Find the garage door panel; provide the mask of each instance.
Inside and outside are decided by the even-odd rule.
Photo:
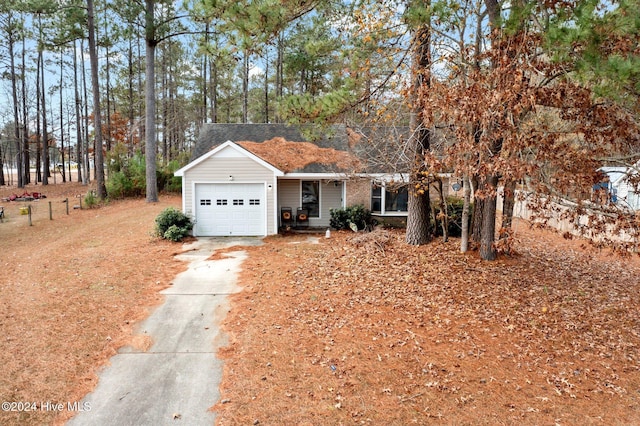
[[[231,183],[227,184],[196,184],[196,223],[195,227],[196,235],[203,236],[259,236],[265,234],[266,224],[264,184],[242,184]]]

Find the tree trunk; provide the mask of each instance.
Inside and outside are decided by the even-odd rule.
[[[202,120],[201,124],[207,123],[208,107],[208,76],[207,78],[208,72],[209,59],[210,55],[208,49],[204,49],[202,61],[202,98],[203,102],[202,109]],[[210,23],[208,20],[205,24],[205,46],[209,46],[210,27]]]
[[[59,98],[60,116],[60,136],[61,146],[60,144],[61,160],[60,162],[61,166],[60,170],[62,177],[62,183],[66,182],[66,176],[64,151],[65,147],[64,132],[64,117],[63,86],[64,81],[63,80],[64,67],[63,54],[61,50],[60,55],[60,83],[59,92],[60,100]],[[54,164],[54,170],[57,170],[57,164]]]
[[[282,33],[277,36],[277,51],[275,77],[275,94],[276,102],[282,99],[283,93],[283,75],[284,41],[284,34]],[[274,120],[275,123],[279,123],[282,121],[276,110]]]
[[[504,188],[503,207],[501,229],[511,229],[512,225],[513,214],[515,202],[515,191],[516,183],[514,180],[510,180],[505,183]]]
[[[496,218],[497,192],[498,177],[494,172],[490,172],[490,174],[486,175],[481,189],[483,193],[482,220],[482,227],[480,239],[480,257],[485,260],[495,260],[497,256],[495,245],[495,224]],[[500,19],[500,5],[497,0],[485,0],[485,3],[490,24],[492,30],[497,30]],[[493,139],[490,149],[491,158],[497,158],[501,150],[502,144],[500,140]],[[491,138],[494,135],[486,135]]]
[[[444,191],[442,179],[437,180],[439,195],[439,203],[441,219],[441,224],[443,235],[443,241],[446,242],[448,241],[448,217],[447,204],[444,195]]]
[[[134,150],[134,130],[135,114],[134,107],[135,103],[134,98],[134,90],[133,86],[134,82],[133,53],[133,47],[132,38],[130,35],[129,39],[128,54],[128,77],[129,79],[128,84],[129,104],[129,127],[128,148],[128,152],[129,156],[133,156]]]
[[[46,112],[46,93],[44,71],[43,47],[41,46],[38,50],[39,73],[38,77],[40,81],[41,108],[42,118],[42,185],[48,185],[49,169],[50,164],[49,157],[49,147]],[[40,41],[42,41],[42,26],[41,15],[39,12],[38,17],[38,22],[40,34]]]
[[[461,252],[464,253],[468,251],[469,243],[469,221],[470,205],[471,189],[468,175],[465,174],[463,177],[463,203],[461,233]]]
[[[41,104],[42,118],[42,185],[48,185],[48,179],[50,175],[49,140],[48,129],[48,124],[46,114],[46,99],[45,94],[46,94],[44,74],[44,62],[42,62],[41,69],[41,90],[42,100]]]
[[[210,68],[211,90],[211,123],[218,123],[218,72],[217,65],[213,61],[213,59],[210,59]]]
[[[18,111],[18,104],[17,81],[14,53],[14,45],[15,41],[11,29],[9,31],[8,44],[12,92],[14,127],[14,133],[16,153],[17,182],[18,188],[23,188],[25,185],[22,158],[22,151],[20,137],[20,121]],[[12,20],[12,12],[9,11],[8,19]],[[3,180],[2,184],[4,185],[4,175],[2,175]],[[7,26],[11,27],[10,22]]]
[[[106,119],[107,123],[106,130],[106,135],[103,135],[105,140],[105,147],[107,152],[111,151],[112,133],[111,112],[112,108],[111,103],[110,71],[111,68],[110,63],[110,53],[109,44],[111,40],[107,40],[105,48],[105,84],[106,106]],[[108,39],[109,36],[108,31],[108,25],[105,24],[105,37]],[[105,194],[106,196],[106,189]]]
[[[160,88],[160,105],[159,109],[161,113],[161,127],[162,131],[161,136],[162,160],[164,165],[166,165],[168,157],[168,140],[170,136],[168,127],[169,103],[169,78],[170,70],[167,69],[167,61],[170,54],[170,43],[164,43],[159,50],[159,54],[161,57],[159,63],[161,67]]]
[[[408,211],[406,235],[406,242],[411,245],[420,245],[428,243],[432,237],[432,232],[430,220],[431,214],[430,207],[429,184],[425,185],[419,189],[415,186],[422,186],[424,166],[424,152],[429,149],[430,137],[430,131],[419,126],[413,133],[411,139],[415,139],[414,142],[416,163],[409,184]]]
[[[480,245],[480,257],[484,260],[495,260],[497,256],[494,242],[495,240],[495,230],[496,208],[497,201],[496,190],[498,181],[498,177],[495,175],[490,175],[487,179],[483,187],[485,191],[483,202],[482,223],[482,227]]]
[[[418,101],[418,94],[424,85],[429,86],[431,61],[430,50],[430,23],[426,23],[420,28],[415,30],[413,36],[413,91],[412,95],[413,103],[410,119],[411,136],[409,141],[414,157],[414,162],[409,184],[409,192],[406,242],[411,245],[427,244],[431,239],[429,184],[424,184],[425,161],[425,154],[430,148],[430,131],[424,127],[423,120],[422,108]]]
[[[242,93],[242,123],[248,123],[248,103],[249,81],[249,54],[248,49],[245,49],[243,61],[243,70]]]
[[[73,46],[74,50],[73,55],[74,79],[75,114],[76,118],[76,147],[77,177],[77,181],[86,184],[86,170],[84,169],[83,152],[82,148],[83,146],[82,129],[81,125],[82,121],[81,112],[81,101],[78,82],[77,49],[77,45],[75,40]]]
[[[484,204],[484,199],[478,196],[478,192],[481,188],[477,176],[470,180],[470,184],[474,187],[473,188],[475,194],[474,201],[474,208],[472,213],[471,228],[471,241],[475,244],[475,248],[480,244],[483,218]]]
[[[83,138],[84,142],[83,152],[84,156],[83,162],[84,172],[84,183],[87,184],[91,182],[91,172],[89,150],[89,123],[88,100],[88,91],[86,81],[85,61],[81,61],[83,94],[84,107],[83,128],[84,134]],[[84,52],[84,45],[81,38],[81,51]]]
[[[145,148],[146,170],[146,201],[150,203],[153,202],[158,202],[158,195],[156,169],[156,153],[157,149],[155,124],[155,50],[157,43],[155,39],[154,12],[155,0],[145,0],[146,9],[145,12],[145,41],[146,47],[145,80],[145,102],[146,106],[145,117]]]
[[[41,94],[41,90],[40,67],[43,66],[42,61],[42,55],[39,50],[37,57],[36,72],[36,171],[36,184],[42,182],[42,175],[41,162],[42,158],[41,151],[42,146],[41,139],[42,134],[41,129],[41,104],[43,97]]]
[[[265,60],[264,83],[264,122],[269,124],[269,82],[268,78],[269,70],[269,63],[268,48],[265,54]]]
[[[0,145],[0,186],[2,186],[6,185],[5,177],[4,172],[4,163],[3,159],[5,154],[3,153],[2,148]]]
[[[106,192],[104,168],[103,145],[103,134],[101,114],[100,93],[98,74],[98,60],[95,36],[94,11],[94,7],[93,0],[87,0],[87,18],[89,50],[91,69],[91,78],[93,97],[93,109],[95,136],[94,160],[95,164],[95,177],[97,186],[96,191],[96,196],[101,200],[106,199]]]
[[[21,71],[22,93],[22,146],[23,176],[22,180],[24,185],[29,184],[31,179],[30,170],[29,136],[28,127],[28,108],[26,82],[26,48],[25,43],[26,37],[23,37],[22,42],[22,54],[21,58],[22,66]]]

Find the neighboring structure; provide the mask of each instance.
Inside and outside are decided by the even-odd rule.
[[[190,163],[174,174],[183,178],[182,193],[183,211],[194,219],[194,236],[263,236],[276,234],[280,228],[297,227],[326,228],[330,223],[330,210],[360,204],[371,210],[379,218],[406,218],[408,200],[405,174],[368,160],[387,156],[396,165],[402,162],[397,149],[388,149],[390,137],[399,140],[409,136],[396,129],[374,141],[343,125],[332,125],[323,137],[310,143],[297,128],[278,124],[208,124],[203,127]]]
[[[607,201],[615,204],[623,208],[633,210],[640,210],[640,183],[634,185],[634,179],[637,183],[640,167],[640,161],[634,167],[603,167],[599,170],[604,173],[607,177],[605,181],[594,186],[594,197],[597,198],[602,193],[606,194]]]

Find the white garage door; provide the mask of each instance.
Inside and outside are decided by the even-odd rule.
[[[266,234],[265,195],[264,184],[225,183],[223,184],[196,184],[195,190],[196,204],[196,222],[194,232],[196,236],[261,236]]]

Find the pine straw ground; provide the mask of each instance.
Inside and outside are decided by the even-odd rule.
[[[479,424],[566,425],[640,425],[640,320],[639,316],[640,266],[637,256],[622,258],[519,224],[516,246],[520,254],[491,263],[478,260],[477,253],[459,254],[457,240],[418,247],[405,246],[401,232],[379,230],[372,234],[335,233],[315,245],[304,236],[269,237],[264,246],[244,249],[250,253],[241,278],[244,290],[232,298],[232,309],[225,322],[232,342],[221,354],[225,362],[221,401],[216,406],[219,425]]]
[[[36,403],[39,407],[34,411],[18,410],[18,405],[9,408],[15,411],[0,410],[0,425],[35,425],[58,424],[73,414],[68,405],[80,401],[97,383],[96,371],[123,345],[149,346],[150,342],[132,340],[132,327],[149,314],[149,309],[162,301],[159,294],[186,265],[172,256],[181,250],[180,245],[152,238],[155,216],[167,206],[180,206],[180,196],[161,196],[159,203],[148,204],[143,200],[115,201],[97,209],[71,210],[68,216],[64,213],[62,199],[71,198],[71,206],[78,203],[76,196],[86,194],[89,188],[75,183],[45,186],[28,186],[27,192],[43,192],[48,199],[32,202],[35,213],[32,226],[18,212],[22,202],[0,202],[8,216],[0,227],[0,401],[5,402]],[[46,402],[64,405],[62,410],[41,411],[39,405]],[[15,192],[22,194],[24,189],[0,187],[0,196],[5,197]],[[47,212],[48,201],[53,202],[54,220],[50,221]]]
[[[639,304],[640,268],[637,257],[621,259],[551,234],[522,228],[517,232],[519,255],[489,263],[479,261],[475,253],[459,255],[456,241],[407,248],[398,232],[367,234],[336,233],[314,245],[303,236],[268,237],[262,247],[250,248],[241,279],[244,290],[235,297],[225,324],[231,343],[220,355],[226,360],[222,399],[216,406],[219,425],[456,424],[640,424]],[[145,347],[151,342],[131,342],[132,329],[161,299],[158,293],[186,266],[173,258],[182,246],[151,238],[154,217],[166,206],[180,206],[180,197],[162,197],[158,204],[148,204],[141,200],[117,201],[95,210],[74,210],[51,221],[38,217],[30,228],[13,203],[2,203],[10,212],[8,220],[0,224],[0,349],[0,400],[5,401],[71,403],[78,401],[96,384],[96,372],[120,346],[130,343]],[[0,412],[0,425],[58,424],[73,414],[68,412]],[[67,184],[27,189],[45,193],[56,207],[62,198],[86,193],[87,187]],[[16,191],[0,188],[0,197]]]

